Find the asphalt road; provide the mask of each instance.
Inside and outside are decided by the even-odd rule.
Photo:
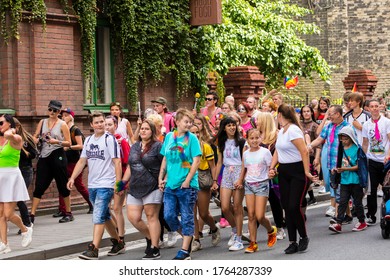
[[[228,228],[221,229],[221,233],[222,239],[219,245],[214,248],[211,244],[211,236],[206,235],[201,241],[203,249],[197,252],[192,253],[192,260],[390,260],[390,239],[384,240],[381,235],[381,230],[379,224],[372,226],[361,232],[353,232],[352,228],[357,221],[356,217],[351,224],[343,226],[343,233],[339,234],[331,232],[328,228],[329,222],[329,218],[324,215],[328,202],[324,202],[317,205],[309,207],[307,213],[307,223],[308,233],[310,240],[309,248],[306,252],[289,255],[284,254],[284,249],[288,247],[288,239],[279,240],[273,248],[268,248],[266,244],[267,235],[265,229],[260,227],[258,231],[258,235],[259,251],[252,254],[244,253],[244,250],[233,252],[228,251],[227,243],[232,229]],[[105,260],[140,260],[144,254],[145,244],[146,243],[142,240],[127,243],[126,253],[116,256],[107,256],[106,253],[111,248],[100,248],[100,259]],[[180,248],[181,242],[180,238],[177,243],[176,247],[167,249],[161,249],[161,260],[171,260]],[[77,254],[65,256],[58,259],[64,260],[69,259],[77,259]],[[247,229],[246,220],[243,228]],[[244,246],[248,245],[244,241]]]

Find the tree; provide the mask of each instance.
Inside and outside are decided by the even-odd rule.
[[[307,45],[301,37],[303,35],[319,34],[319,28],[313,24],[307,23],[301,19],[312,11],[290,3],[290,0],[222,0],[223,8],[223,21],[222,25],[206,26],[204,40],[212,42],[210,52],[210,69],[225,75],[229,67],[248,65],[256,65],[267,79],[267,85],[276,86],[282,84],[284,76],[293,76],[297,75],[307,78],[312,78],[315,71],[323,81],[330,80],[330,67],[321,55],[319,49]]]

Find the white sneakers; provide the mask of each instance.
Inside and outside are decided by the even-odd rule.
[[[276,238],[279,240],[283,240],[286,236],[286,234],[283,228],[277,228],[277,233]]]
[[[177,237],[176,232],[168,232],[168,240],[166,242],[165,246],[166,248],[170,248],[175,246],[177,241]]]
[[[232,232],[230,238],[228,242],[228,245],[229,247],[233,245],[237,237],[237,235]]]
[[[21,236],[22,236],[22,240],[21,244],[23,248],[27,247],[31,244],[32,240],[32,235],[33,231],[32,227],[26,227],[27,229],[27,231],[23,233],[22,231]]]
[[[8,244],[3,244],[5,243],[0,242],[0,254],[5,254],[11,252],[11,250]]]
[[[244,248],[243,243],[236,240],[235,240],[233,244],[233,246],[232,244],[229,248],[229,251],[236,251],[243,250]]]
[[[334,217],[335,215],[335,207],[331,206],[329,206],[326,211],[325,216],[330,217]]]

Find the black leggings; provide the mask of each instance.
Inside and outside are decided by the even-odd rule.
[[[280,164],[278,169],[279,175],[279,184],[281,196],[281,201],[284,211],[285,209],[286,223],[290,242],[297,242],[297,230],[301,238],[307,237],[307,233],[305,223],[304,214],[301,209],[302,201],[305,197],[306,189],[306,177],[304,171],[303,162],[295,162],[297,163]]]
[[[33,197],[41,199],[41,198],[50,185],[53,178],[55,179],[58,191],[61,196],[65,198],[69,196],[70,192],[66,186],[68,180],[67,169],[67,161],[65,153],[62,148],[53,151],[48,157],[44,158],[39,158],[37,165],[37,171],[36,178],[35,189],[33,193]]]
[[[384,170],[384,166],[383,162],[379,162],[369,159],[368,162],[369,173],[371,186],[371,190],[370,195],[367,195],[367,209],[368,207],[367,216],[368,218],[372,218],[376,223],[376,214],[378,206],[377,205],[377,191],[379,184],[382,184],[384,180],[385,175]]]
[[[280,199],[279,198],[272,187],[269,191],[269,196],[268,201],[269,201],[273,217],[276,227],[279,228],[285,227],[285,224],[283,215],[283,211]]]

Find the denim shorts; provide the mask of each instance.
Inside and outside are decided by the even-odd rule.
[[[245,182],[245,195],[250,195],[254,194],[256,196],[269,197],[269,191],[270,189],[269,180],[266,180],[266,181],[251,183]]]
[[[92,204],[94,208],[93,210],[93,214],[92,221],[93,219],[93,224],[103,224],[107,221],[111,219],[110,211],[109,206],[114,193],[114,189],[112,188],[89,188],[89,197]]]

